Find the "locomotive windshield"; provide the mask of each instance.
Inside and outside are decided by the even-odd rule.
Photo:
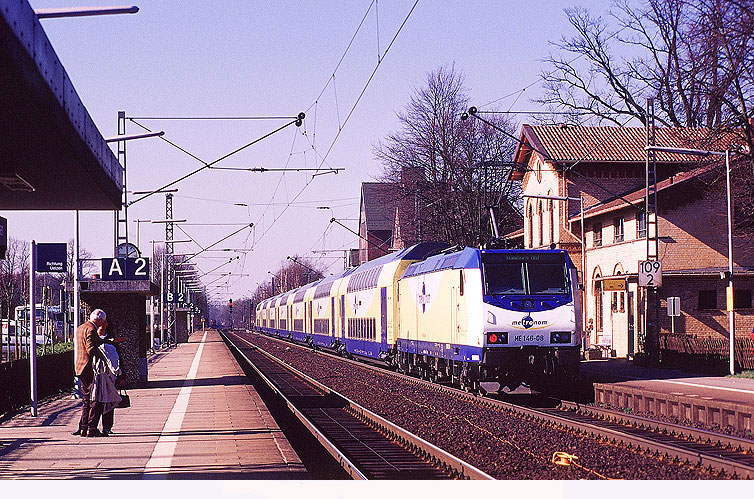
[[[568,271],[564,253],[482,253],[481,257],[486,295],[527,295],[550,294],[568,294],[569,290]]]

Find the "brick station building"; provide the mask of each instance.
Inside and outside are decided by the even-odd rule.
[[[507,236],[512,240],[522,239],[524,248],[544,248],[553,244],[568,251],[581,275],[585,330],[588,334],[588,346],[601,348],[606,354],[624,357],[644,351],[647,307],[645,289],[638,286],[638,263],[647,259],[647,224],[643,209],[645,200],[646,130],[639,128],[523,125],[520,144],[513,160],[528,165],[526,171],[518,174],[524,195],[524,230]],[[662,285],[659,289],[661,326],[660,349],[666,359],[678,353],[727,356],[729,339],[726,306],[726,282],[719,273],[728,269],[727,214],[723,163],[679,154],[657,152],[657,218],[659,259],[662,264]],[[754,234],[734,232],[733,243],[737,364],[754,369],[751,337],[754,324],[752,293],[754,286]],[[725,146],[698,142],[704,139],[704,131],[699,129],[657,129],[657,146],[724,150]],[[681,315],[672,322],[666,310],[668,297],[680,297]],[[603,283],[614,278],[627,279],[626,291],[606,291]],[[585,257],[582,263],[581,216],[580,200],[583,196]],[[576,198],[566,201],[527,197],[531,195]]]

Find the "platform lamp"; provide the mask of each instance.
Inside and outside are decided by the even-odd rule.
[[[126,6],[106,7],[83,7],[61,8],[45,8],[35,9],[34,12],[37,15],[38,19],[59,18],[92,16],[125,14],[136,14],[140,9],[136,6]],[[158,132],[161,136],[165,132]]]
[[[735,363],[734,350],[735,328],[734,308],[733,265],[732,222],[732,208],[730,178],[730,152],[736,152],[729,149],[722,151],[705,150],[695,149],[657,146],[646,146],[645,151],[664,152],[704,157],[715,156],[725,156],[726,181],[728,244],[728,269],[727,276],[723,272],[723,277],[727,277],[728,283],[726,290],[726,307],[728,314],[729,338],[729,370],[731,375],[735,375]]]
[[[143,223],[151,223],[152,221],[153,220],[145,219],[134,219],[133,221],[138,224],[137,225],[137,236],[136,245],[139,249],[140,251],[140,224]]]

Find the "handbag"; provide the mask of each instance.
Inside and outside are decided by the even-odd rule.
[[[130,398],[126,391],[124,389],[122,394],[120,392],[121,400],[116,407],[119,408],[127,408],[131,406],[130,402]]]

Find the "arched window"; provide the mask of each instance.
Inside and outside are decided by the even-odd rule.
[[[539,225],[538,223],[538,240],[539,246],[544,246],[543,235],[543,224],[544,222],[542,201],[540,200],[538,203],[537,212]]]
[[[603,311],[602,288],[602,282],[600,279],[601,275],[601,271],[597,266],[593,274],[595,304],[594,323],[595,331],[601,333],[603,330]]]
[[[533,211],[531,203],[529,203],[527,211],[528,229],[528,243],[529,248],[533,248]]]
[[[552,199],[548,200],[549,224],[549,237],[550,243],[556,242],[555,239],[554,213],[554,204]]]
[[[625,291],[618,291],[613,293],[613,311],[619,312],[621,313],[625,312]],[[617,263],[614,268],[613,275],[619,276],[625,273],[621,263]]]

